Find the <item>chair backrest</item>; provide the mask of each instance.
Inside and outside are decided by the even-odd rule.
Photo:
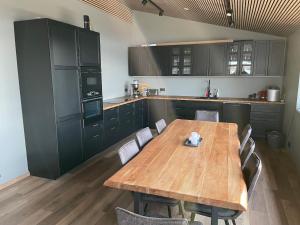
[[[250,124],[249,124],[243,129],[240,139],[241,144],[240,147],[240,155],[244,149],[245,146],[248,140],[251,135],[252,131],[252,128]]]
[[[118,153],[120,160],[123,166],[125,164],[135,156],[139,151],[138,145],[137,144],[135,140],[132,140],[122,146],[118,151]]]
[[[197,110],[195,114],[195,120],[206,121],[219,122],[219,112],[217,111],[211,111]]]
[[[137,140],[140,147],[141,148],[143,148],[149,141],[153,139],[153,136],[149,127],[147,127],[137,132],[136,135]]]
[[[136,214],[121,208],[118,207],[114,210],[116,210],[117,217],[117,221],[118,225],[188,225],[188,221],[186,219],[176,218],[161,218],[147,217]]]
[[[250,200],[258,180],[261,173],[262,167],[262,163],[260,159],[254,151],[249,158],[249,159],[244,168],[243,171],[244,178],[247,186],[248,196],[248,200]]]
[[[240,156],[242,165],[242,169],[244,168],[252,153],[254,152],[255,148],[255,144],[254,140],[250,137],[247,142]]]
[[[163,131],[166,127],[167,126],[165,121],[166,120],[162,119],[160,120],[155,123],[156,129],[158,133],[159,134],[163,132]]]

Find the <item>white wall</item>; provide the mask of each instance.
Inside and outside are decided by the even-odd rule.
[[[287,136],[287,142],[290,142],[291,144],[290,152],[294,160],[300,174],[300,140],[299,136],[300,132],[300,113],[296,109],[298,88],[300,71],[300,65],[299,61],[300,57],[300,30],[288,37],[288,44],[286,74],[285,78],[284,85],[286,100],[284,122],[284,131]]]
[[[131,24],[126,23],[95,8],[76,0],[50,0],[52,1],[30,0],[23,1],[15,0],[1,0],[0,3],[0,99],[0,141],[1,145],[0,150],[1,154],[0,161],[0,184],[27,172],[27,164],[23,125],[21,107],[15,48],[13,22],[17,20],[31,19],[37,17],[47,17],[82,27],[82,16],[87,13],[90,17],[92,24],[94,30],[100,32],[101,36],[102,69],[103,77],[103,94],[105,99],[123,96],[125,83],[129,80],[128,73],[127,50],[131,42],[132,28]]]
[[[284,39],[281,37],[234,29],[197,22],[180,19],[164,16],[162,17],[152,14],[135,11],[134,14],[134,21],[135,33],[133,41],[133,44],[152,43],[160,42],[181,41],[212,40],[229,39],[238,40],[257,39],[261,40]],[[226,97],[248,97],[249,94],[254,93],[270,85],[276,85],[282,88],[282,78],[231,78],[225,77],[212,78],[186,77],[182,78],[164,77],[151,77],[137,77],[135,78],[150,85],[154,88],[165,87],[166,89],[166,94],[173,95],[180,95],[195,96],[203,95],[208,79],[211,80],[213,88],[219,88],[221,96]]]

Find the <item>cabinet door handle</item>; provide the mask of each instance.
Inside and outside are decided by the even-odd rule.
[[[116,127],[113,127],[110,129],[111,131],[116,129]]]
[[[101,135],[97,135],[93,136],[93,138],[101,137],[99,136]]]
[[[111,121],[114,120],[118,119],[116,118],[110,118]]]
[[[91,126],[95,127],[99,127],[99,124],[94,124]]]

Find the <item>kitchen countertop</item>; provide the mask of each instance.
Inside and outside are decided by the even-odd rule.
[[[126,104],[130,103],[144,99],[161,99],[172,100],[193,101],[203,101],[208,102],[206,101],[214,102],[231,103],[252,104],[270,104],[268,105],[277,104],[286,104],[283,102],[270,102],[262,100],[253,100],[245,98],[227,98],[209,99],[191,96],[161,96],[157,95],[159,96],[151,96],[135,98],[127,97],[123,97],[106,100],[104,101],[103,105],[103,109],[105,110],[120,106]]]

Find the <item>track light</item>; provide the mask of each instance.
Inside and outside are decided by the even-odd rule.
[[[144,7],[148,2],[153,5],[153,6],[159,10],[159,16],[163,16],[164,12],[164,10],[151,0],[142,0],[141,2]]]
[[[233,12],[233,10],[232,9],[228,9],[227,11],[226,9],[226,15],[227,17],[231,17]]]

